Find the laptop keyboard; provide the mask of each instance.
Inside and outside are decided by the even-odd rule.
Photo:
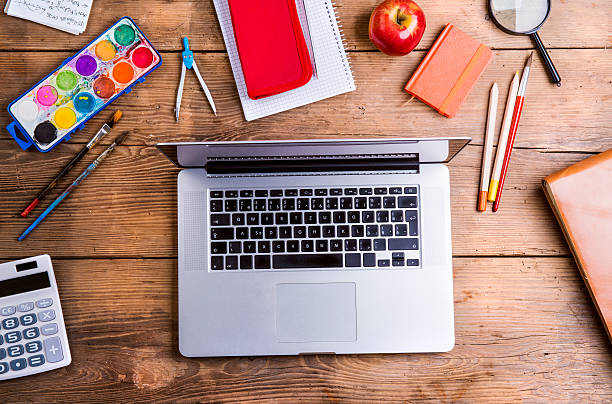
[[[214,271],[244,270],[309,269],[345,268],[350,269],[403,269],[418,268],[420,264],[419,192],[417,186],[374,186],[368,187],[255,189],[209,189],[210,259],[210,269]]]

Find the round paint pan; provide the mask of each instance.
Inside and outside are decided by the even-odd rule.
[[[56,88],[50,85],[41,86],[37,91],[36,95],[36,99],[39,104],[43,106],[47,106],[47,107],[52,105],[56,102],[58,97],[58,93]]]
[[[103,61],[109,61],[113,59],[116,55],[116,49],[114,45],[111,41],[107,40],[103,40],[98,43],[95,48],[95,53],[98,58]]]
[[[110,79],[106,77],[100,77],[94,82],[93,86],[94,94],[100,98],[104,99],[108,99],[114,94],[115,90],[115,83]]]
[[[148,67],[152,64],[153,60],[153,52],[147,47],[142,46],[135,49],[132,53],[131,59],[133,64],[137,67],[143,69]]]
[[[35,140],[44,145],[49,144],[57,138],[57,129],[50,121],[46,121],[41,123],[35,128],[34,135]]]
[[[62,107],[57,110],[54,115],[54,120],[56,125],[61,129],[68,129],[72,127],[76,122],[76,113],[70,108],[66,107]]]
[[[76,74],[70,70],[64,70],[59,73],[56,78],[56,84],[59,89],[65,91],[69,91],[75,88],[78,82],[78,78]]]
[[[124,24],[119,26],[115,29],[114,36],[115,41],[120,45],[125,46],[129,46],[134,42],[136,38],[136,34],[134,29],[130,25]]]
[[[94,57],[87,55],[82,55],[77,61],[75,65],[77,72],[82,76],[86,77],[90,76],[96,72],[97,68],[97,63]]]
[[[30,100],[26,100],[21,102],[18,106],[16,111],[19,118],[20,119],[27,122],[32,122],[37,118],[39,110],[35,102]]]
[[[95,105],[95,100],[94,96],[90,93],[86,92],[81,92],[73,99],[73,103],[75,108],[78,112],[82,114],[86,114],[92,111]]]
[[[134,68],[129,63],[125,62],[121,62],[116,65],[113,69],[112,74],[113,77],[118,83],[125,84],[129,83],[133,78],[134,76]]]

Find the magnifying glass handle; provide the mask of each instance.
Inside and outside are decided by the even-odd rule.
[[[537,32],[530,35],[534,41],[539,52],[543,60],[545,66],[553,83],[559,86],[561,85],[561,79],[550,57],[549,56],[547,51]]]

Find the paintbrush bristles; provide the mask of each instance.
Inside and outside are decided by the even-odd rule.
[[[113,128],[114,124],[115,124],[120,120],[122,116],[122,112],[119,110],[117,110],[113,115],[111,118],[107,123],[108,126],[112,128]]]
[[[124,132],[117,137],[114,142],[116,145],[120,145],[122,143],[129,133],[127,130],[126,132]]]

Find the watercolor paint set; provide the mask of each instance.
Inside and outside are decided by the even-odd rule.
[[[102,34],[73,56],[63,62],[62,65],[9,105],[8,111],[14,121],[7,126],[7,130],[24,151],[33,144],[39,151],[45,152],[49,151],[63,140],[68,140],[74,131],[84,128],[86,122],[124,93],[129,93],[134,85],[142,83],[147,75],[162,64],[161,57],[132,19],[128,17],[123,17]]]

